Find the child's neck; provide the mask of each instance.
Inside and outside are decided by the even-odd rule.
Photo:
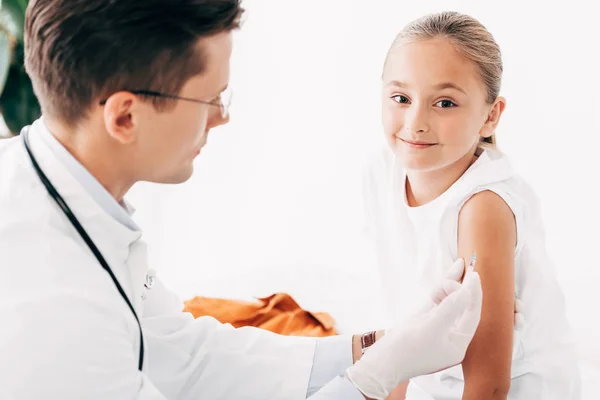
[[[411,170],[407,170],[406,193],[407,202],[410,207],[417,207],[428,203],[436,199],[452,186],[466,171],[475,161],[478,158],[470,152],[458,160],[450,165],[440,169],[428,171]]]

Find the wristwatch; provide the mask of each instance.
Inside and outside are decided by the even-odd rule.
[[[364,354],[369,347],[375,343],[376,339],[376,331],[370,331],[372,332],[368,332],[361,335],[361,353]]]

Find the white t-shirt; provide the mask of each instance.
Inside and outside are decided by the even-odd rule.
[[[507,157],[498,151],[482,149],[478,159],[447,191],[431,202],[419,207],[409,207],[406,202],[405,185],[406,176],[400,163],[389,150],[378,153],[366,170],[364,193],[368,234],[374,247],[383,290],[391,321],[398,321],[411,312],[442,278],[458,255],[458,216],[463,205],[473,195],[482,191],[491,191],[499,195],[510,207],[515,217],[517,230],[517,242],[515,256],[515,297],[523,302],[524,323],[514,333],[511,392],[508,399],[545,400],[580,399],[580,379],[571,332],[566,319],[564,298],[545,248],[544,232],[538,199],[528,185],[513,172]],[[461,399],[464,387],[464,379],[461,365],[438,373],[412,379],[406,399],[422,399],[415,393],[424,392],[436,399]]]

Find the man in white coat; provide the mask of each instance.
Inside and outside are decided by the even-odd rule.
[[[30,0],[25,23],[25,64],[44,114],[18,137],[0,142],[0,399],[350,399],[383,398],[402,381],[460,363],[480,319],[481,289],[478,274],[469,271],[462,286],[463,262],[457,262],[453,272],[416,316],[384,332],[321,339],[280,336],[254,328],[235,329],[210,318],[195,319],[182,311],[182,304],[159,280],[148,276],[146,248],[124,196],[136,182],[180,183],[186,181],[211,129],[228,122],[228,83],[232,36],[243,10],[238,0],[85,0]]]

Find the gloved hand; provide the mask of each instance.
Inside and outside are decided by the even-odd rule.
[[[464,272],[464,263],[462,259],[460,259],[455,262],[447,273],[441,285],[430,294],[430,299],[433,303],[438,304],[451,293],[460,287],[458,283],[463,278]],[[515,330],[521,330],[525,324],[524,305],[521,299],[515,298],[514,315],[514,326]],[[430,303],[420,310],[420,314],[429,310],[432,306]]]
[[[480,320],[482,301],[482,291],[479,275],[473,271],[468,271],[462,285],[457,282],[464,272],[464,261],[461,259],[454,263],[446,278],[431,295],[428,303],[421,307],[420,312],[405,320],[397,327],[386,331],[385,336],[372,345],[355,365],[347,369],[345,376],[366,396],[373,399],[385,399],[389,393],[401,383],[411,378],[436,372],[458,364],[463,360],[468,346],[474,335]]]

